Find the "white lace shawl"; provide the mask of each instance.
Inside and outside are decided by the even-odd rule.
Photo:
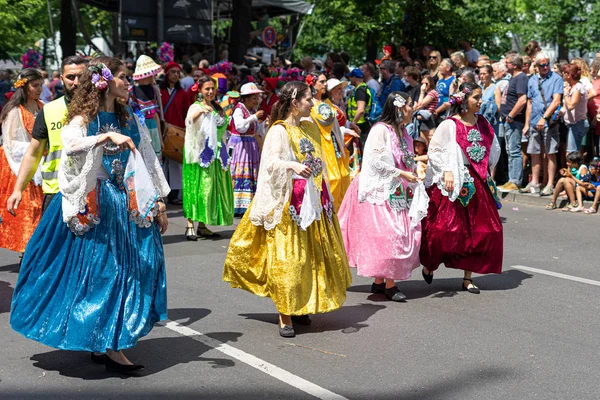
[[[382,124],[377,124],[370,131],[364,149],[363,163],[361,169],[359,181],[358,201],[381,205],[388,201],[390,196],[404,179],[400,177],[401,170],[396,167],[392,149],[392,144],[389,135],[389,130]],[[427,215],[429,199],[422,182],[412,183],[405,183],[413,189],[413,198],[409,213],[412,228]]]
[[[61,133],[63,148],[58,174],[59,186],[62,197],[63,222],[68,222],[81,211],[85,209],[87,194],[95,188],[99,170],[102,166],[103,146],[97,146],[98,135],[87,136],[88,126],[83,121],[83,117],[77,116],[68,124],[64,127]],[[151,145],[151,140],[146,127],[141,124],[137,116],[134,116],[141,137],[138,149],[143,159],[146,169],[159,196],[166,197],[171,190],[164,176],[162,169]]]
[[[401,170],[396,167],[392,151],[391,143],[388,130],[383,124],[376,124],[370,131],[364,148],[363,161],[360,174],[358,194],[358,200],[361,202],[368,202],[372,204],[382,205],[389,200],[390,188],[396,187],[400,184],[401,180],[400,174]]]
[[[185,160],[187,164],[195,163],[201,164],[200,155],[205,147],[207,137],[209,140],[208,146],[216,153],[217,143],[217,128],[215,119],[213,113],[206,107],[194,103],[189,108],[185,122],[186,126],[185,141],[184,145],[185,149]]]
[[[297,162],[293,158],[292,151],[286,129],[281,125],[276,125],[271,127],[267,133],[263,147],[257,183],[257,188],[252,205],[249,218],[254,225],[258,226],[262,225],[267,230],[273,229],[281,220],[285,206],[290,198],[292,187],[293,165]]]
[[[424,181],[426,188],[437,184],[443,195],[447,196],[450,201],[456,201],[464,182],[465,173],[469,170],[464,166],[470,164],[456,140],[456,125],[454,121],[450,120],[445,120],[437,128],[430,142],[428,153],[429,158],[425,181]],[[488,160],[489,169],[493,169],[498,161],[500,156],[500,147],[496,137],[494,137]],[[454,178],[454,189],[452,193],[447,192],[443,186],[445,172],[451,172]]]
[[[22,122],[21,108],[17,106],[9,112],[2,126],[3,135],[2,136],[5,155],[12,172],[17,177],[22,160],[31,141],[31,137],[25,128]],[[42,183],[41,169],[40,171],[41,161],[33,177],[34,184],[39,187]]]

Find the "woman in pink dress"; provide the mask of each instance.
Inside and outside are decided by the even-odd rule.
[[[474,114],[479,111],[482,101],[482,90],[475,83],[463,83],[450,100],[453,116],[440,124],[432,138],[428,151],[429,161],[425,183],[430,200],[427,217],[423,222],[423,237],[420,253],[424,280],[431,284],[434,272],[442,262],[448,268],[464,270],[462,289],[474,293],[480,293],[471,278],[473,272],[480,274],[501,273],[503,253],[503,230],[498,210],[501,206],[497,196],[496,187],[490,175],[500,155],[500,148],[492,127],[483,116]]]
[[[421,219],[426,215],[428,203],[425,187],[415,174],[416,168],[412,139],[403,127],[410,122],[412,114],[411,100],[408,94],[401,92],[392,92],[388,97],[383,109],[381,121],[371,128],[365,145],[363,162],[361,172],[352,182],[345,196],[338,214],[342,233],[350,266],[358,268],[358,275],[376,278],[371,288],[372,293],[381,293],[393,301],[404,301],[407,297],[396,287],[395,280],[407,280],[411,275],[412,271],[420,265],[419,256],[421,237]]]

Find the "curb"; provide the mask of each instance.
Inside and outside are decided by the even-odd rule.
[[[497,191],[500,195],[502,202],[507,202],[526,205],[541,207],[545,207],[551,200],[551,196],[542,196],[531,194],[522,193],[516,192],[503,192]],[[568,204],[568,199],[557,198],[557,208],[562,208]],[[593,201],[585,201],[585,199],[583,203],[585,208],[591,207]]]

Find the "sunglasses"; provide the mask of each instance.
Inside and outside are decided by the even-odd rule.
[[[538,67],[542,68],[546,68],[550,66],[550,63],[546,63],[544,64],[537,64]]]
[[[429,59],[436,59],[439,57],[435,56],[430,56]]]

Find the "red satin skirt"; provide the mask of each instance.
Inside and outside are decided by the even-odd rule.
[[[3,147],[0,147],[0,247],[14,251],[23,253],[27,244],[39,222],[42,213],[43,195],[42,187],[34,185],[33,181],[30,182],[22,193],[22,201],[16,211],[17,216],[12,216],[6,209],[7,201],[12,193],[17,178],[9,166]]]
[[[420,252],[421,264],[431,271],[436,270],[441,263],[450,268],[465,270],[480,274],[501,273],[503,257],[503,228],[496,204],[486,183],[475,172],[473,168],[469,166],[469,172],[474,179],[475,191],[467,206],[463,206],[459,200],[452,202],[434,185],[427,190],[430,198],[427,217],[422,222],[422,240]]]

